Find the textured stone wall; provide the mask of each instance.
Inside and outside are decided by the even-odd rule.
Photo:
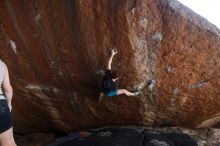
[[[206,20],[185,7],[175,0],[64,0],[2,0],[0,4],[0,58],[7,63],[14,91],[13,110],[15,131],[19,133],[38,132],[53,132],[66,133],[73,130],[98,127],[105,125],[125,125],[166,126],[209,127],[220,124],[220,63],[220,31]],[[144,88],[140,97],[130,97],[122,96],[104,99],[99,103],[97,99],[101,79],[104,72],[111,47],[116,47],[119,51],[113,62],[113,70],[120,76],[119,87],[131,90],[138,86],[142,86],[148,79],[154,79],[156,83],[152,90]]]

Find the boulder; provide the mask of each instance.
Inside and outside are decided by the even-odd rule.
[[[54,134],[50,133],[46,134],[42,133],[31,133],[33,134],[25,135],[20,135],[16,134],[14,135],[15,139],[17,145],[22,146],[45,146],[49,143],[53,142],[54,138],[55,138]]]
[[[85,0],[46,0],[42,1],[38,0],[32,1],[28,0],[10,0],[0,1],[0,57],[8,66],[12,85],[14,90],[13,107],[14,126],[15,132],[23,134],[39,132],[52,132],[62,134],[81,129],[85,129],[107,125],[126,125],[165,126],[208,127],[219,125],[220,121],[220,94],[219,90],[220,84],[220,32],[218,28],[191,10],[175,0],[101,0],[97,1]],[[106,67],[109,51],[113,47],[117,48],[119,52],[113,60],[113,69],[120,78],[118,86],[132,91],[138,87],[142,87],[150,80],[154,80],[155,84],[149,89],[146,85],[142,90],[142,95],[137,97],[120,96],[111,98],[106,97],[99,103],[97,99],[100,89],[100,82]]]

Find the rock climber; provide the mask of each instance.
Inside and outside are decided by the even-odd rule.
[[[137,96],[141,94],[140,90],[137,90],[137,91],[133,93],[128,91],[129,90],[123,89],[117,89],[115,82],[119,79],[119,77],[115,77],[114,79],[111,69],[111,66],[114,55],[118,53],[119,52],[115,49],[111,49],[111,55],[108,61],[107,69],[103,78],[101,85],[101,91],[99,95],[99,101],[101,101],[102,97],[105,95],[109,97],[117,96],[118,95],[125,94],[127,96]]]

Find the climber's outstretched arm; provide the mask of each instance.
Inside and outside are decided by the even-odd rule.
[[[107,68],[109,70],[111,70],[111,66],[113,58],[116,53],[118,53],[116,49],[112,49],[111,51],[111,55],[108,61],[108,65]]]

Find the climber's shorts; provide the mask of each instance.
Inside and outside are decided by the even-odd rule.
[[[12,127],[12,115],[7,103],[8,102],[4,99],[0,99],[0,134],[6,131]]]
[[[108,97],[118,96],[117,95],[118,90],[113,90],[115,91],[112,91],[106,94]]]

